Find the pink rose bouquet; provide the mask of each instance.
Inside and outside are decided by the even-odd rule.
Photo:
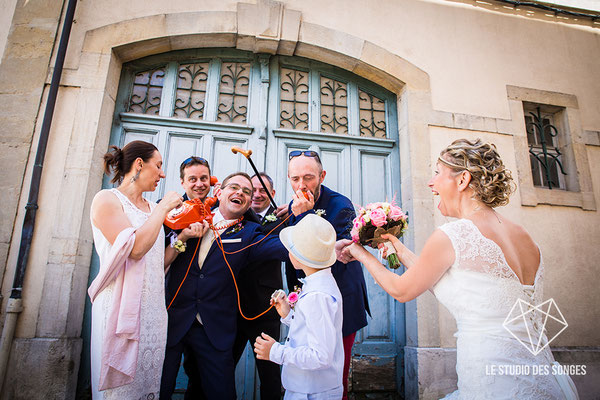
[[[391,242],[381,238],[381,234],[390,234],[400,238],[403,235],[408,225],[408,218],[401,208],[396,206],[393,201],[391,203],[383,202],[372,203],[364,207],[360,207],[357,217],[353,220],[353,227],[351,231],[352,240],[363,245],[368,245],[376,249],[380,243],[384,243],[387,248],[387,261],[390,268],[395,269],[399,267],[400,263]]]

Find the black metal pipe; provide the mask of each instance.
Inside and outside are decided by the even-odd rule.
[[[31,243],[34,231],[36,215],[38,207],[39,190],[43,166],[48,139],[54,111],[68,43],[73,22],[77,0],[69,0],[66,12],[55,63],[41,129],[32,176],[23,224],[20,244],[13,285],[10,298],[21,299],[23,285]]]

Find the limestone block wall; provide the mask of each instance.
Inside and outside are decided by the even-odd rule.
[[[19,205],[22,188],[28,186],[25,170],[29,168],[28,160],[37,120],[39,108],[43,96],[49,63],[53,48],[62,5],[62,1],[40,1],[32,0],[27,8],[24,1],[6,2],[6,12],[3,17],[13,14],[12,20],[5,26],[6,41],[2,43],[4,50],[0,64],[0,123],[2,130],[0,137],[0,168],[2,175],[0,182],[0,202],[3,206],[0,211],[0,218],[3,222],[0,226],[0,280],[3,284],[2,295],[6,297],[6,287],[12,285],[14,261],[7,262],[11,240],[18,239],[13,236],[14,225],[17,220],[17,214],[24,211],[24,204]],[[11,260],[16,260],[16,255]]]

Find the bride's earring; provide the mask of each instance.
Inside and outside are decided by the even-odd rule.
[[[132,177],[131,176],[130,182],[133,183],[139,178],[140,174],[141,169],[140,171],[139,169],[136,174]]]

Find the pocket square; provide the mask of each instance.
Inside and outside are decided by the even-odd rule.
[[[235,238],[231,239],[223,239],[220,241],[224,244],[229,243],[238,243],[242,241],[242,238]]]

